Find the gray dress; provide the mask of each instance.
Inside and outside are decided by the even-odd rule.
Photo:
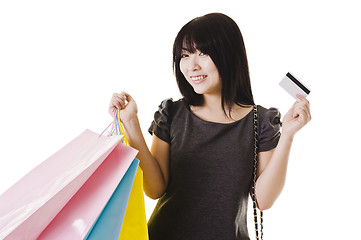
[[[160,198],[148,223],[149,235],[150,240],[238,240],[249,239],[247,227],[247,207],[253,175],[253,115],[252,111],[242,119],[228,124],[209,122],[199,118],[191,112],[189,107],[183,99],[174,102],[171,98],[162,102],[154,116],[154,120],[148,131],[170,144],[170,177],[169,184],[164,195]],[[274,108],[267,109],[258,105],[259,137],[259,151],[266,151],[275,148],[280,137],[280,112]]]

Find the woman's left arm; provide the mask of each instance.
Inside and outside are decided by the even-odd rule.
[[[297,97],[302,101],[293,103],[294,104],[284,117],[282,124],[282,133],[279,141],[277,147],[269,151],[258,153],[258,159],[257,178],[255,190],[258,208],[262,210],[270,208],[280,194],[284,186],[285,182],[288,160],[290,151],[295,134],[311,120],[310,108],[308,100],[302,96],[298,95]]]

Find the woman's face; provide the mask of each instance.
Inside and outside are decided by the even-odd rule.
[[[193,53],[192,53],[184,47],[181,53],[180,69],[186,79],[191,85],[196,93],[201,94],[217,94],[221,95],[221,90],[222,86],[221,81],[218,70],[216,66],[210,56],[201,52],[197,50]]]

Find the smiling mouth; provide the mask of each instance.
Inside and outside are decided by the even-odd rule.
[[[192,81],[199,82],[207,77],[207,75],[201,75],[199,76],[192,76],[190,77]]]

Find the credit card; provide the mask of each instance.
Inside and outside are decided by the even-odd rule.
[[[309,88],[292,74],[289,71],[284,78],[280,81],[279,85],[283,88],[292,96],[298,101],[300,101],[297,97],[296,95],[299,94],[305,97],[307,97],[310,92],[311,92]]]

